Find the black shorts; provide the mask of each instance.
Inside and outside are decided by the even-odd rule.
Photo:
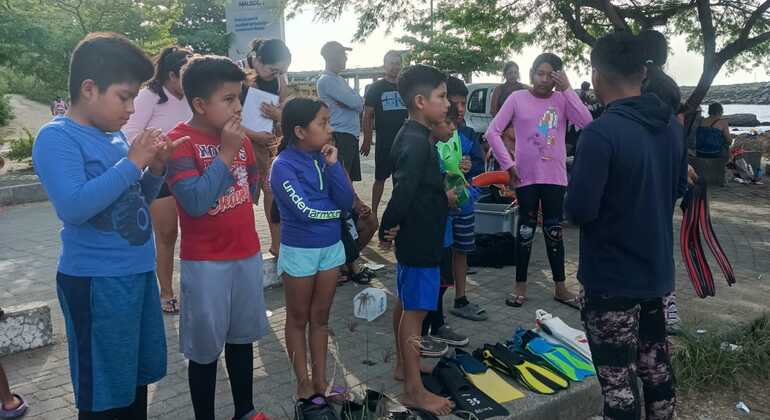
[[[164,182],[159,193],[156,198],[157,199],[167,198],[168,197],[172,195],[168,186],[168,182]]]
[[[377,138],[375,145],[375,179],[378,181],[385,181],[392,175],[393,169],[393,164],[390,151],[391,152],[393,142],[393,138],[389,140],[385,139]]]
[[[344,168],[352,181],[362,181],[361,173],[359,149],[359,142],[357,137],[349,133],[335,132],[333,134],[334,143],[338,150],[338,157]]]

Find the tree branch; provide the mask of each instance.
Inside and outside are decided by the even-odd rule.
[[[746,39],[742,39],[740,38],[724,46],[720,52],[716,55],[717,59],[724,63],[736,57],[745,51],[752,49],[765,42],[770,41],[770,31],[769,31],[752,38]]]
[[[567,6],[563,4],[559,4],[557,8],[559,12],[576,38],[585,43],[592,46],[596,42],[596,38],[587,31],[580,21],[580,7],[577,3],[575,6],[574,15],[573,17],[573,11]]]
[[[630,27],[622,16],[620,15],[619,8],[611,4],[610,0],[599,0],[601,5],[601,9],[605,14],[616,30],[621,31],[630,31]]]
[[[744,40],[748,39],[749,35],[756,24],[762,16],[770,7],[770,0],[767,0],[759,6],[750,16],[746,24],[740,33],[739,38]]]
[[[712,12],[709,0],[696,0],[698,19],[701,25],[702,36],[704,47],[704,64],[709,62],[714,57],[716,50],[716,34],[713,22]]]

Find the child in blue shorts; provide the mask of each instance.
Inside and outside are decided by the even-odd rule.
[[[72,384],[80,419],[147,419],[147,385],[160,380],[166,373],[166,342],[155,271],[155,249],[148,207],[158,194],[166,176],[165,163],[175,147],[187,139],[173,143],[157,129],[146,129],[135,138],[130,146],[120,130],[134,111],[133,103],[141,84],[153,76],[153,64],[143,51],[119,34],[93,33],[82,39],[73,52],[70,65],[69,88],[72,105],[67,115],[58,116],[40,130],[33,148],[34,166],[63,226],[61,233],[62,246],[57,275],[57,293],[65,320]]]
[[[455,283],[455,299],[453,307],[450,311],[453,315],[476,321],[482,321],[488,319],[487,311],[476,304],[468,301],[466,293],[467,255],[475,250],[475,234],[474,195],[463,206],[450,212],[454,239],[453,248],[453,268]],[[466,108],[468,89],[463,81],[455,77],[449,77],[447,81],[448,98],[451,104],[453,121],[461,141],[463,158],[461,168],[465,175],[467,182],[484,171],[484,158],[475,131],[466,125],[464,118]]]
[[[285,330],[287,351],[297,380],[297,409],[301,411],[327,405],[327,398],[339,399],[348,397],[344,387],[330,387],[326,377],[326,363],[328,340],[328,319],[337,284],[340,266],[345,264],[346,256],[341,237],[341,216],[352,211],[354,195],[353,188],[338,157],[337,149],[330,144],[331,136],[330,115],[327,106],[321,101],[304,98],[294,98],[284,106],[282,117],[283,140],[277,157],[273,164],[270,179],[271,187],[281,218],[281,240],[277,271],[283,280],[287,310]],[[312,373],[307,369],[309,340]]]
[[[399,92],[408,109],[409,117],[397,135],[391,150],[391,157],[394,164],[393,193],[382,218],[379,235],[381,247],[389,248],[395,236],[397,267],[397,288],[399,300],[394,311],[394,327],[396,339],[397,363],[394,376],[405,383],[401,401],[404,405],[423,409],[437,415],[448,415],[453,405],[449,400],[427,391],[423,386],[420,375],[420,343],[421,324],[428,312],[436,309],[440,286],[440,265],[450,196],[456,203],[456,195],[445,191],[443,176],[440,170],[438,154],[431,137],[431,128],[445,120],[449,103],[446,97],[446,76],[432,66],[416,65],[402,72],[398,82]]]

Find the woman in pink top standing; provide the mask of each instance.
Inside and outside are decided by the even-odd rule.
[[[180,122],[187,121],[193,116],[182,89],[180,78],[180,70],[192,55],[191,50],[175,47],[166,47],[155,59],[155,74],[134,100],[135,112],[122,130],[130,142],[145,128],[157,128],[167,133]],[[172,287],[174,249],[178,234],[178,218],[175,200],[165,183],[156,200],[151,203],[150,210],[155,235],[157,266],[157,275],[160,286],[161,307],[165,313],[178,313],[179,304]]]
[[[555,300],[576,308],[575,296],[565,287],[564,248],[561,226],[563,203],[567,182],[565,137],[569,121],[581,129],[592,121],[591,114],[571,87],[563,68],[563,61],[555,54],[545,53],[537,57],[530,71],[531,88],[512,93],[500,109],[487,130],[486,137],[500,166],[511,173],[511,185],[516,188],[519,207],[519,219],[517,237],[516,288],[505,301],[510,306],[519,307],[525,302],[527,271],[538,219],[538,209],[543,211],[543,228],[547,253],[555,284]],[[514,162],[500,137],[508,126],[513,126],[516,140]]]

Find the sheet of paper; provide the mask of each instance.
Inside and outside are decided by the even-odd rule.
[[[274,105],[278,105],[278,96],[261,90],[249,87],[242,111],[242,125],[251,130],[257,132],[273,132],[273,121],[262,114],[261,109],[262,104],[266,103]]]

